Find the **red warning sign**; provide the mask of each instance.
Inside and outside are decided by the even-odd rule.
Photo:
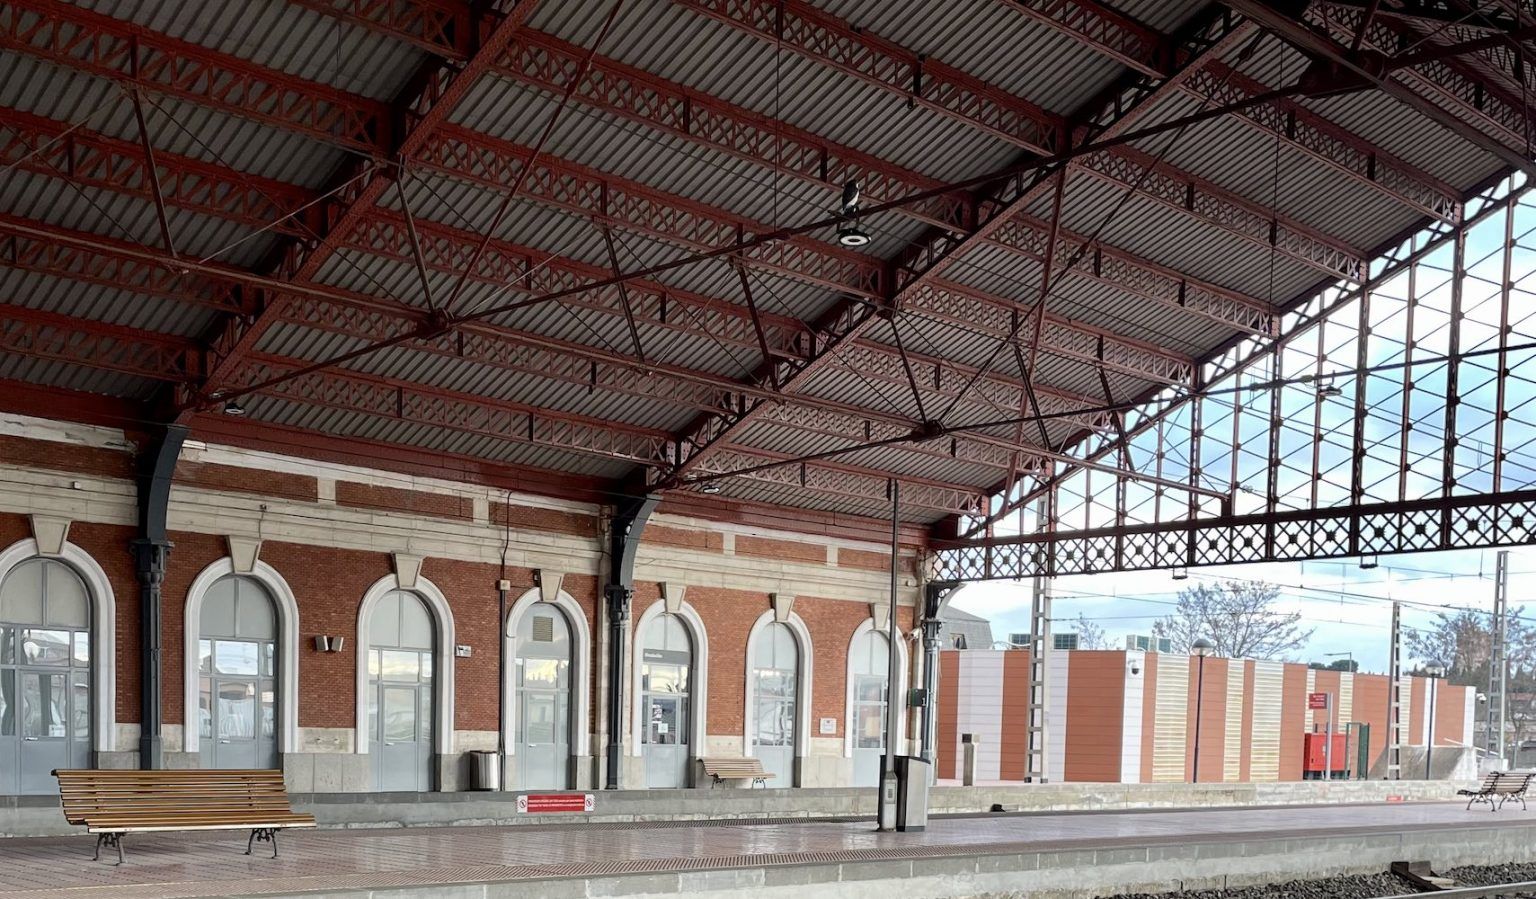
[[[1322,692],[1314,692],[1308,694],[1308,705],[1310,709],[1319,710],[1323,710],[1329,708],[1329,694]]]
[[[595,799],[593,794],[571,793],[559,793],[557,794],[525,794],[517,797],[517,809],[519,813],[539,814],[552,813],[577,813],[594,811]]]

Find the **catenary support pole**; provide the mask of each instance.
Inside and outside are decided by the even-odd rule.
[[[623,757],[623,728],[625,703],[624,674],[628,648],[628,630],[632,599],[635,556],[644,527],[660,500],[659,495],[652,494],[636,498],[626,498],[615,508],[610,524],[608,570],[604,593],[609,636],[608,655],[608,700],[606,712],[607,733],[605,789],[616,790],[622,787],[621,768]]]
[[[1505,752],[1505,727],[1507,704],[1507,645],[1508,561],[1508,550],[1502,550],[1497,553],[1497,561],[1488,692],[1485,713],[1487,734],[1486,750],[1494,756],[1502,759]]]
[[[131,544],[140,601],[140,718],[139,767],[150,771],[164,767],[162,739],[162,588],[172,544],[168,536],[168,506],[176,463],[187,434],[185,426],[171,425],[165,427],[152,445],[145,447],[138,460],[138,536]]]
[[[1402,732],[1401,707],[1400,604],[1394,600],[1392,605],[1389,656],[1389,676],[1386,757],[1386,780],[1401,780],[1401,770],[1400,757]]]
[[[900,645],[901,633],[898,624],[898,601],[900,558],[899,532],[900,482],[894,478],[889,481],[891,498],[890,589],[887,621],[888,655],[885,726],[885,770],[894,770],[895,758],[902,753],[898,744],[899,724],[906,702],[898,690],[900,679]]]

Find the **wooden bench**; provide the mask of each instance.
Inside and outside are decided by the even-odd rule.
[[[753,786],[766,786],[766,781],[776,775],[765,771],[759,758],[706,758],[701,760],[704,773],[712,778],[711,788],[725,780],[750,780]]]
[[[64,814],[69,824],[82,825],[98,837],[94,860],[99,860],[102,846],[117,849],[119,865],[123,860],[122,836],[129,833],[205,830],[251,830],[245,854],[250,855],[256,841],[272,843],[272,858],[277,858],[276,833],[284,828],[315,827],[314,816],[292,812],[280,770],[56,770]]]
[[[1470,797],[1467,808],[1476,803],[1485,803],[1490,805],[1490,811],[1497,811],[1506,801],[1518,800],[1526,808],[1525,796],[1533,777],[1532,773],[1489,772],[1480,787],[1474,790],[1458,790],[1457,795]]]

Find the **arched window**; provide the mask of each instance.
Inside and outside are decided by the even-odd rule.
[[[435,715],[434,688],[437,628],[425,601],[413,591],[391,590],[373,604],[368,622],[367,670],[368,674],[368,729],[374,781],[378,789],[388,792],[431,790],[433,781]]]
[[[49,794],[55,787],[50,773],[54,768],[89,767],[92,742],[92,607],[90,593],[80,575],[63,561],[35,556],[14,566],[0,583],[0,794]]]
[[[516,692],[518,705],[516,725],[517,788],[522,789],[569,789],[571,776],[571,748],[572,644],[571,627],[563,611],[548,602],[520,617],[514,636]]]
[[[693,646],[687,629],[680,616],[664,613],[652,619],[641,634],[640,659],[641,689],[640,694],[642,725],[639,735],[645,759],[647,788],[678,788],[687,786],[692,724],[693,666]]]
[[[848,669],[849,695],[849,712],[848,731],[854,767],[854,785],[859,786],[874,786],[879,784],[881,757],[885,754],[888,723],[890,642],[887,634],[875,629],[867,623],[856,632],[850,645]]]
[[[277,605],[268,590],[255,579],[229,574],[214,582],[203,596],[199,615],[198,670],[199,687],[197,712],[200,764],[205,768],[274,768],[278,766],[278,718],[279,634]]]
[[[787,625],[772,621],[758,634],[751,654],[749,680],[753,709],[751,754],[763,761],[765,769],[775,774],[775,785],[784,786],[794,783],[794,760],[798,743],[800,652],[795,635]]]

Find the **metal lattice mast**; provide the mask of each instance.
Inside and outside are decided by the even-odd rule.
[[[1506,655],[1508,580],[1508,550],[1498,551],[1497,560],[1488,693],[1486,714],[1489,738],[1487,747],[1489,752],[1500,758],[1504,757],[1505,745],[1505,727],[1507,704],[1507,660]]]
[[[1048,654],[1051,650],[1051,615],[1052,597],[1048,578],[1044,575],[1033,578],[1030,629],[1030,671],[1026,755],[1026,782],[1043,783],[1048,780]],[[1038,505],[1037,527],[1045,529],[1053,527],[1055,519],[1055,504],[1043,499]]]
[[[1392,604],[1389,659],[1389,692],[1387,721],[1386,766],[1386,780],[1401,780],[1400,752],[1401,748],[1401,658],[1400,603],[1395,600]]]

